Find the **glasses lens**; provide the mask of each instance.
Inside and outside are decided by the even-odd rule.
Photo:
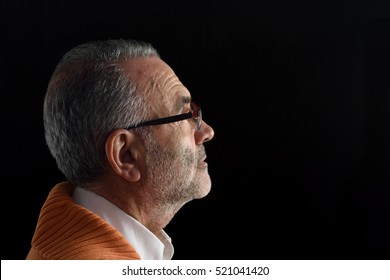
[[[196,127],[198,131],[201,127],[202,121],[202,112],[200,108],[193,102],[192,101],[191,106],[192,110],[193,118],[196,122]]]
[[[200,130],[202,123],[202,112],[200,107],[197,107],[197,130]]]

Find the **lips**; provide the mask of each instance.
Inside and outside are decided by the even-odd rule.
[[[208,164],[209,163],[205,162],[206,157],[202,158],[204,159],[199,160],[198,164],[198,168],[203,168],[201,169],[207,168]]]
[[[202,145],[200,148],[200,149],[198,153],[198,157],[199,159],[198,164],[198,168],[207,168],[208,165],[206,161],[205,163],[206,158],[207,158],[204,146]]]

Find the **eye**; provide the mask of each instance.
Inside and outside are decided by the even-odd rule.
[[[192,101],[190,105],[192,110],[193,116],[196,120],[199,116],[199,107],[193,102]]]

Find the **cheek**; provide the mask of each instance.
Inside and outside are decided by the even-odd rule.
[[[188,158],[188,152],[190,151],[194,154],[197,149],[195,138],[194,129],[190,121],[182,121],[174,123],[171,124],[158,126],[155,128],[153,137],[160,147],[169,152],[179,154],[184,152]]]
[[[164,147],[169,147],[183,149],[195,149],[196,145],[195,143],[195,139],[194,135],[192,131],[185,131],[179,127],[176,127],[178,128],[169,131],[160,142]]]
[[[175,143],[176,144],[183,140],[182,139],[183,134],[176,123],[171,123],[173,124],[169,124],[156,126],[153,135],[154,140],[162,147],[167,147],[165,148],[171,149],[168,147],[175,147]]]

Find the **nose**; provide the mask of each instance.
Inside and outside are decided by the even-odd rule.
[[[195,139],[197,144],[201,144],[205,142],[210,141],[214,136],[214,132],[213,128],[204,121],[202,119],[202,124],[200,128],[200,129],[195,132]]]

